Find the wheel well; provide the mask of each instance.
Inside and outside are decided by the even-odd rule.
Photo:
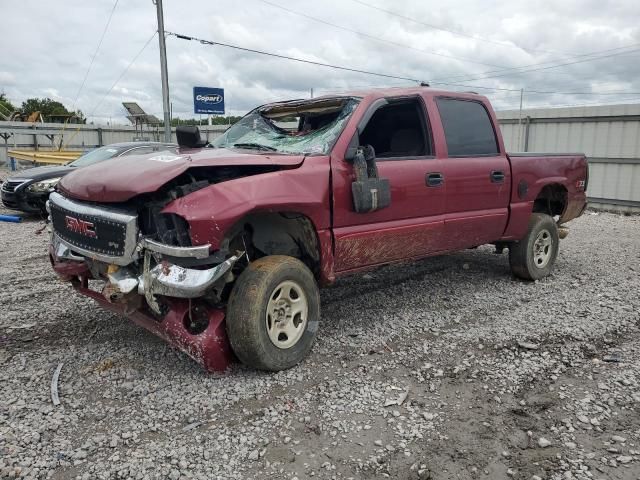
[[[320,270],[320,253],[319,242],[313,222],[305,215],[294,212],[262,212],[248,215],[235,225],[227,237],[229,251],[246,251],[251,261],[269,255],[285,255],[297,258],[307,265],[316,277],[319,278]]]
[[[557,184],[551,184],[545,186],[539,193],[534,202],[533,212],[541,213],[545,213],[551,216],[561,216],[565,209],[567,204],[567,190],[563,185]]]

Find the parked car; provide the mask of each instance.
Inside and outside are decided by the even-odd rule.
[[[248,366],[273,371],[289,368],[304,359],[312,347],[320,322],[319,286],[330,284],[338,277],[395,262],[404,262],[492,243],[499,253],[507,247],[512,274],[524,280],[538,280],[550,274],[558,254],[559,239],[569,233],[564,224],[582,214],[586,206],[587,160],[583,154],[506,154],[496,115],[484,96],[419,87],[406,89],[387,89],[269,104],[256,108],[207,147],[195,127],[179,129],[177,155],[149,156],[133,163],[120,159],[79,170],[63,178],[49,202],[52,225],[50,252],[53,269],[79,291],[168,340],[210,370],[225,369],[233,353]],[[87,286],[89,278],[104,281],[101,293]],[[297,120],[298,129],[285,130],[276,123]]]
[[[155,152],[169,148],[174,150],[178,145],[155,142],[127,142],[125,143],[118,143],[90,150],[69,164],[61,166],[49,166],[37,167],[20,171],[15,175],[7,179],[0,188],[2,203],[9,208],[30,213],[44,213],[47,199],[61,178],[75,169],[80,167],[84,167],[116,157],[149,153]]]

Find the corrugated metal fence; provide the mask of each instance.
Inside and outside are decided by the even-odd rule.
[[[508,151],[535,152],[585,152],[590,159],[590,178],[588,192],[591,206],[596,207],[640,212],[640,104],[524,110],[520,119],[519,111],[505,111],[497,113]],[[148,140],[159,140],[159,132],[147,130],[141,132],[133,127],[98,127],[90,125],[70,125],[63,128],[61,124],[33,124],[18,122],[0,122],[0,162],[6,162],[6,149],[21,148],[38,148],[45,149],[64,145],[69,149],[83,149],[141,138]],[[200,126],[203,136],[211,140],[222,134],[227,126]],[[172,136],[175,142],[175,128]]]
[[[590,162],[590,176],[588,189],[589,201],[591,207],[640,212],[640,104],[524,110],[520,119],[519,111],[505,111],[497,113],[506,145],[507,151],[536,152],[585,152]]]
[[[109,127],[98,127],[91,125],[67,125],[48,123],[0,122],[0,163],[4,164],[7,160],[6,155],[7,150],[16,149],[39,149],[43,150],[58,149],[61,145],[70,150],[82,150],[120,142],[129,142],[135,139],[151,141],[160,141],[162,133],[158,131],[147,129],[142,130],[127,126]],[[226,125],[200,126],[202,136],[208,140],[212,140],[222,134],[229,126]],[[176,142],[175,127],[172,131],[172,140]]]

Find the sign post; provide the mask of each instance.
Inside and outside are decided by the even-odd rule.
[[[194,111],[195,114],[219,115],[225,115],[225,106],[224,89],[219,88],[199,87],[193,87]]]

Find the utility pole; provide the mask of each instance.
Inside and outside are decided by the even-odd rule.
[[[164,28],[163,11],[162,0],[153,0],[157,10],[158,36],[159,40],[160,60],[162,87],[163,104],[164,124],[164,142],[171,142],[171,120],[169,94],[168,75],[167,67],[166,48]]]
[[[312,87],[310,90],[310,98],[312,98],[313,100],[314,96],[314,90]]]
[[[519,109],[518,128],[518,151],[522,151],[523,149],[521,145],[522,145],[522,118],[523,102],[524,90],[525,89],[521,88],[520,95],[520,105]]]

